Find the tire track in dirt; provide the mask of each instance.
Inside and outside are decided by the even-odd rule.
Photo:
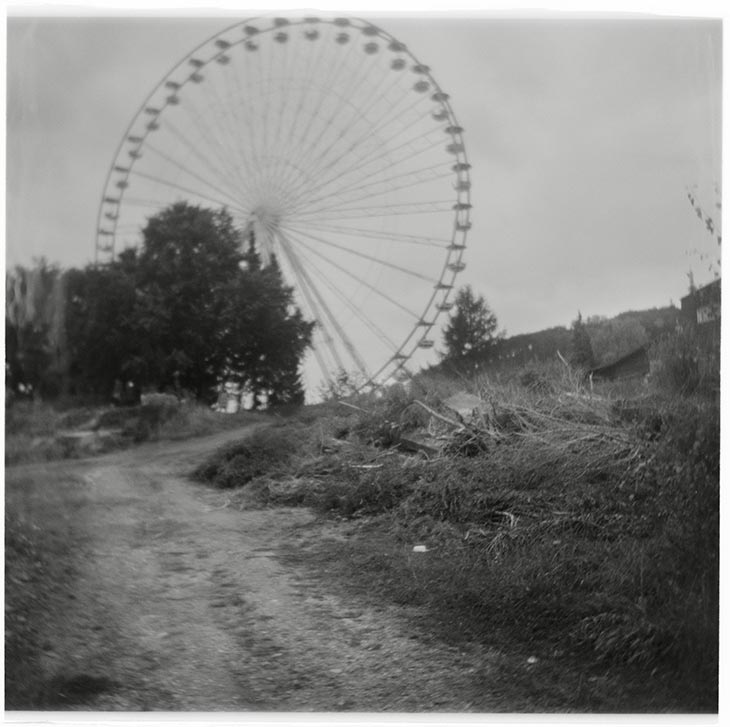
[[[423,643],[412,624],[419,612],[395,606],[366,607],[344,594],[324,575],[276,560],[280,548],[304,547],[319,526],[313,514],[303,509],[271,509],[240,512],[225,507],[226,494],[194,484],[185,477],[195,459],[235,434],[228,433],[183,444],[154,445],[62,467],[76,475],[88,498],[79,529],[79,569],[68,608],[54,608],[44,627],[41,676],[68,696],[63,707],[100,710],[243,711],[503,711],[488,687],[496,655],[481,646],[464,651],[438,643]],[[34,477],[52,483],[53,465],[34,469]],[[330,537],[340,537],[335,526],[322,526]]]

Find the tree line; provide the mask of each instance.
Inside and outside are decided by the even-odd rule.
[[[12,391],[32,391],[48,398],[60,395],[109,399],[119,382],[133,382],[138,390],[170,391],[209,401],[222,381],[236,382],[259,398],[266,396],[270,403],[302,402],[304,394],[299,368],[305,351],[310,346],[314,323],[306,320],[294,303],[293,290],[285,284],[275,256],[263,266],[252,232],[245,240],[228,212],[178,202],[150,218],[142,231],[140,246],[123,250],[111,264],[63,271],[42,262],[36,267],[43,275],[17,269],[6,281],[6,387]],[[45,297],[63,308],[62,323],[46,314],[49,304],[37,305]],[[29,290],[27,282],[40,277],[46,283]]]
[[[141,245],[122,251],[111,264],[64,270],[41,261],[32,269],[16,268],[6,278],[6,390],[51,398],[63,396],[109,400],[120,382],[133,382],[136,390],[169,391],[211,401],[221,382],[235,382],[254,396],[255,402],[265,397],[270,403],[297,403],[305,398],[299,367],[312,338],[315,323],[305,320],[284,280],[275,255],[263,266],[252,232],[246,239],[226,210],[213,210],[180,201],[150,218],[141,233]],[[507,337],[486,300],[467,286],[456,292],[453,311],[444,327],[440,369],[464,374],[502,366],[523,365],[554,358],[557,351],[567,353],[574,365],[587,369],[610,362],[653,340],[676,326],[677,308],[625,313],[610,320],[594,317],[584,321],[580,313],[570,328],[556,327],[535,333]]]
[[[639,311],[627,311],[609,319],[598,315],[584,319],[579,311],[570,327],[558,326],[531,333],[507,336],[505,331],[499,329],[497,317],[482,295],[476,294],[469,285],[458,291],[454,301],[454,309],[443,332],[443,349],[438,369],[464,374],[509,367],[522,366],[555,359],[558,351],[567,358],[574,367],[588,370],[611,363],[641,347],[645,347],[675,330],[680,316],[680,311],[672,305],[664,308]]]

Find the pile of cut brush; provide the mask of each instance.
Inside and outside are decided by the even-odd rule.
[[[497,461],[509,456],[519,466],[523,487],[553,481],[567,483],[600,479],[625,471],[638,456],[640,443],[635,427],[616,415],[616,404],[607,399],[577,394],[567,394],[531,402],[501,400],[489,392],[480,396],[460,392],[432,405],[414,399],[409,407],[418,407],[428,418],[425,426],[401,430],[397,439],[398,448],[408,451],[419,451],[430,458],[487,456]]]
[[[463,392],[441,399],[429,396],[427,403],[413,397],[395,394],[355,405],[341,402],[340,414],[319,419],[316,426],[293,419],[260,431],[243,441],[215,454],[195,472],[198,478],[221,488],[247,487],[247,494],[268,504],[308,505],[351,515],[387,511],[428,483],[433,488],[453,481],[459,471],[460,489],[500,490],[504,488],[525,493],[539,489],[544,504],[569,489],[586,494],[581,485],[594,487],[623,480],[644,454],[635,426],[616,416],[615,405],[607,399],[570,394],[534,400],[487,390],[478,396]]]
[[[704,708],[716,698],[706,685],[716,683],[717,565],[719,477],[719,407],[687,401],[681,406],[653,395],[621,400],[571,391],[540,393],[495,385],[476,394],[392,389],[377,397],[328,403],[328,408],[288,418],[214,454],[195,474],[216,487],[232,488],[227,507],[307,506],[331,517],[366,520],[364,528],[354,523],[346,548],[340,553],[343,577],[365,582],[368,593],[426,607],[439,633],[493,643],[496,632],[546,659],[575,658],[611,681],[617,695],[611,706],[644,708],[661,686],[664,694],[681,695],[683,706]],[[574,707],[585,708],[608,703],[597,693]],[[635,683],[647,685],[644,696],[631,703]]]

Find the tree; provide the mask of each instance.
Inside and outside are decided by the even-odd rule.
[[[137,258],[135,316],[139,339],[139,369],[137,373],[141,384],[154,388],[172,387],[176,383],[202,398],[216,384],[227,358],[225,334],[229,291],[240,271],[239,266],[243,260],[240,236],[228,211],[207,209],[182,202],[174,204],[149,219],[143,231],[143,243]]]
[[[117,261],[106,267],[88,267],[84,269],[73,269],[67,272],[66,330],[70,354],[70,383],[74,394],[91,394],[106,398],[110,397],[116,380],[140,380],[141,367],[139,331],[135,317],[137,300],[136,277],[136,252],[130,249],[124,252]]]
[[[473,360],[487,355],[499,336],[497,332],[498,323],[496,316],[489,308],[483,296],[475,296],[470,285],[458,290],[455,300],[455,312],[451,315],[443,333],[446,350],[442,356],[444,360],[455,361],[466,358]]]
[[[253,393],[256,403],[262,395],[266,395],[270,404],[289,403],[301,403],[305,397],[299,371],[299,363],[311,340],[314,323],[305,321],[300,311],[294,306],[292,289],[285,285],[276,257],[272,256],[268,266],[262,267],[252,245],[247,254],[247,265],[229,292],[230,316],[227,369],[231,379],[236,380]]]
[[[587,322],[586,328],[589,332],[592,350],[597,364],[602,365],[608,364],[642,347],[647,347],[650,341],[646,330],[638,318],[627,316],[618,316],[609,320],[603,320],[597,323]]]
[[[11,390],[31,392],[45,396],[54,396],[64,391],[68,361],[64,322],[65,277],[60,269],[41,258],[30,268],[17,266],[6,274],[6,384]]]
[[[251,236],[247,253],[243,253],[241,236],[227,210],[209,210],[182,202],[170,206],[148,220],[139,250],[125,250],[111,266],[74,271],[69,286],[69,337],[73,343],[75,379],[87,382],[95,393],[109,394],[116,379],[132,380],[144,389],[184,389],[199,398],[207,398],[222,380],[236,380],[258,394],[266,393],[271,401],[291,401],[304,397],[298,369],[303,352],[310,344],[313,324],[306,322],[293,303],[293,291],[285,286],[276,261],[263,268]]]
[[[571,347],[569,357],[570,362],[574,367],[589,370],[595,367],[595,360],[589,334],[579,311],[578,318],[572,323],[572,334]]]

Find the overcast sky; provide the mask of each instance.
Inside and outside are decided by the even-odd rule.
[[[486,298],[509,335],[569,324],[579,310],[586,315],[613,315],[623,310],[676,304],[686,292],[690,268],[698,284],[712,279],[709,262],[717,256],[717,246],[687,201],[686,188],[696,186],[699,203],[719,221],[714,186],[721,180],[721,24],[719,20],[615,20],[605,19],[499,20],[448,17],[437,19],[416,16],[375,18],[374,22],[405,43],[417,58],[430,66],[440,86],[447,91],[464,134],[472,172],[473,223],[460,284],[469,283]],[[240,18],[170,19],[9,17],[7,35],[7,265],[26,264],[39,255],[65,266],[85,264],[93,259],[97,211],[106,175],[124,131],[143,98],[189,50]]]

